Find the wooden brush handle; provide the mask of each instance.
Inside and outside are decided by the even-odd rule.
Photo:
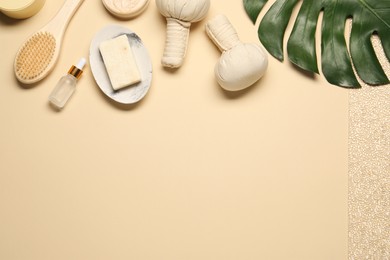
[[[71,19],[84,0],[66,0],[65,2],[54,18],[42,29],[50,32],[54,35],[61,38],[63,33]]]

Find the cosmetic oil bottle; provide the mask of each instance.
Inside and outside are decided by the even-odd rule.
[[[81,76],[83,72],[83,68],[86,63],[86,59],[82,57],[76,66],[73,65],[69,70],[67,75],[63,76],[59,81],[53,90],[49,97],[49,101],[54,107],[58,109],[62,109],[65,105],[76,89],[76,85],[77,81]]]

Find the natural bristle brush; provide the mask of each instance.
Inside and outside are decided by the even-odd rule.
[[[53,68],[57,61],[59,56],[62,41],[64,33],[71,19],[84,0],[66,0],[61,9],[51,21],[38,31],[29,37],[21,47],[16,55],[14,66],[14,70],[16,77],[21,83],[28,84],[32,84],[38,82],[48,75]]]

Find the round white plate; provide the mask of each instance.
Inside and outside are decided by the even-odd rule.
[[[139,36],[129,29],[125,27],[117,25],[109,25],[98,32],[95,36],[91,43],[89,57],[91,70],[97,84],[101,90],[106,96],[115,101],[122,104],[133,104],[141,100],[147,93],[151,85],[152,77],[152,63],[148,52]],[[104,64],[99,48],[101,42],[115,38],[124,34],[127,36],[135,58],[142,79],[141,82],[137,83],[125,88],[116,91],[112,88],[111,83]]]

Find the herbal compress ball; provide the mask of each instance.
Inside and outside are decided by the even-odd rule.
[[[191,23],[197,22],[203,19],[207,15],[210,5],[210,0],[156,0],[156,4],[158,9],[163,16],[166,17],[167,23],[167,29],[164,53],[161,62],[164,67],[177,68],[182,65],[186,53],[189,34]]]
[[[222,52],[222,55],[215,67],[215,75],[217,80],[221,87],[229,91],[236,91],[244,89],[252,85],[262,77],[266,71],[268,66],[268,58],[266,53],[260,45],[249,43],[242,43],[239,39],[236,31],[226,17],[222,15],[218,15],[207,23],[206,28],[206,32],[212,40]]]

